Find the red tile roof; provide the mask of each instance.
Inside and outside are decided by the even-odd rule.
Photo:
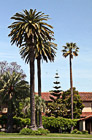
[[[87,101],[85,102],[92,101],[92,92],[79,92],[80,98],[81,96],[82,101]],[[51,100],[50,97],[50,92],[43,92],[41,93],[42,99],[44,99],[46,101],[50,101]],[[86,118],[84,117],[91,116],[92,114],[92,112],[82,112],[81,117],[82,118]],[[34,93],[37,94],[39,93]]]
[[[92,101],[92,92],[79,92],[79,94],[81,97],[82,101]],[[42,98],[46,101],[50,101],[51,100],[49,96],[50,96],[50,92],[42,92],[41,94]],[[37,94],[36,92],[35,94]]]
[[[79,92],[79,94],[81,97],[82,101],[92,101],[92,92]]]
[[[50,96],[50,92],[43,92],[41,93],[42,99],[44,99],[46,101],[50,101],[51,100],[49,96]],[[34,93],[37,94],[39,93]]]
[[[80,119],[80,120],[84,120],[91,119],[92,121],[92,115],[87,115],[89,116],[85,116],[85,117]]]
[[[81,117],[83,117],[84,119],[84,117],[92,115],[92,112],[82,112]]]

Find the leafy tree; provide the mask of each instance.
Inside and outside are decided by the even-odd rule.
[[[24,77],[25,79],[26,75],[25,76],[24,71],[22,70],[20,65],[19,65],[15,62],[8,63],[7,61],[1,61],[0,64],[0,75],[2,75],[6,72],[9,71],[11,73],[16,72],[17,73],[21,73],[22,77]]]
[[[47,107],[46,115],[51,116],[57,117],[60,116],[64,116],[66,114],[65,111],[66,110],[65,105],[62,104],[61,93],[62,90],[61,89],[60,83],[58,79],[59,79],[58,71],[57,73],[56,71],[55,80],[57,81],[53,82],[54,84],[54,88],[53,86],[54,90],[50,91],[51,97],[50,95],[51,102],[48,102]]]
[[[69,56],[70,66],[70,82],[71,96],[71,117],[73,120],[73,86],[72,73],[72,62],[73,56],[78,56],[78,49],[79,49],[76,45],[76,43],[66,43],[66,46],[63,46],[64,49],[61,51],[63,51],[63,55],[66,59],[67,56]],[[73,129],[73,128],[72,127],[72,129]]]
[[[26,95],[29,91],[29,87],[28,82],[23,79],[24,78],[21,73],[12,72],[12,75],[10,72],[6,72],[1,76],[0,81],[0,95],[2,100],[2,104],[7,104],[8,111],[7,116],[7,132],[12,132],[13,124],[13,117],[15,114],[15,110],[18,106],[19,102],[26,97]]]
[[[62,98],[58,99],[54,102],[49,102],[47,106],[46,115],[50,117],[51,116],[58,117],[71,118],[71,91],[70,89],[68,90],[63,92],[62,94]],[[73,104],[74,108],[73,109],[73,113],[74,119],[80,118],[80,114],[82,113],[83,106],[84,108],[82,101],[78,92],[74,87],[73,90],[73,94],[74,92],[73,100]]]
[[[47,106],[46,115],[49,117],[53,116],[54,117],[66,117],[67,113],[67,109],[65,105],[65,104],[62,103],[62,99],[56,99],[56,100],[48,103]]]
[[[29,96],[27,97],[23,100],[20,102],[19,103],[18,113],[19,112],[16,116],[17,117],[26,118],[30,118],[30,97]]]
[[[35,118],[35,109],[34,92],[34,67],[35,53],[35,49],[37,50],[39,46],[38,44],[39,40],[44,41],[44,40],[48,40],[50,41],[52,37],[53,33],[51,30],[52,28],[52,26],[43,21],[49,20],[48,19],[48,15],[44,15],[44,13],[40,12],[36,13],[38,12],[35,10],[30,9],[29,11],[25,10],[24,9],[23,13],[16,13],[12,18],[17,22],[13,22],[11,26],[8,27],[12,30],[11,31],[9,35],[10,37],[11,35],[11,42],[12,44],[16,43],[22,50],[23,47],[24,51],[26,49],[30,50],[28,52],[27,58],[26,56],[25,60],[26,62],[30,64],[30,94],[31,112],[31,127],[32,129],[36,129]]]
[[[42,96],[35,95],[35,110],[36,114],[35,112],[36,116],[36,123],[39,127],[39,122],[38,118],[39,114],[39,110],[41,112],[45,112],[46,105],[45,101],[40,97]],[[30,111],[30,98],[29,97],[25,99],[24,102],[21,103],[22,108],[21,108],[20,112],[21,111],[23,115],[23,117],[27,118],[25,117],[29,117]]]
[[[58,80],[59,78],[58,71],[55,76],[56,81],[52,83],[54,83],[54,88],[53,86],[54,90],[53,90],[49,93],[51,94],[50,99],[55,102],[57,100],[55,99],[60,99],[62,89],[61,91],[60,87],[61,89],[60,82]]]
[[[76,88],[73,88],[73,115],[75,119],[80,118],[80,114],[82,113],[82,110],[84,106],[83,107],[82,101],[78,92],[77,90],[76,92]],[[62,97],[62,104],[64,104],[67,109],[67,113],[68,112],[66,116],[67,118],[71,118],[71,90],[70,89],[68,90],[63,92]]]

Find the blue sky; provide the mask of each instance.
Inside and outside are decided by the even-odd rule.
[[[50,18],[48,22],[50,24],[54,27],[53,29],[54,33],[55,41],[57,44],[57,56],[54,63],[48,63],[42,62],[42,91],[48,91],[53,89],[53,82],[55,81],[54,77],[57,69],[59,74],[62,90],[66,90],[69,89],[70,85],[69,72],[69,59],[67,58],[63,58],[61,50],[62,50],[62,46],[67,42],[75,42],[80,49],[79,52],[79,56],[73,59],[73,82],[74,88],[75,86],[78,91],[92,92],[92,0],[2,0],[0,3],[0,56],[0,61],[15,62],[17,62],[22,68],[26,74],[27,75],[27,79],[29,82],[29,65],[25,64],[25,63],[21,58],[19,54],[19,50],[16,46],[16,45],[11,46],[10,41],[10,37],[9,39],[8,35],[10,31],[7,27],[14,21],[9,18],[12,16],[17,12],[22,12],[22,10],[27,9],[27,10],[32,9],[37,9],[37,11],[41,11],[49,15]],[[35,87],[35,91],[37,91],[37,73],[35,76],[35,83],[36,81]]]

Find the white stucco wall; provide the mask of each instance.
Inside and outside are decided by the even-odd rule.
[[[81,111],[84,112],[92,112],[92,103],[90,102],[83,102],[84,106],[83,110]]]

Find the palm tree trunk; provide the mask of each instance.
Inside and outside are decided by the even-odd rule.
[[[71,55],[70,53],[70,82],[71,94],[71,119],[73,119],[73,86],[72,73],[72,62],[71,58],[72,60]],[[73,129],[73,125],[71,128],[71,132]]]
[[[38,95],[41,96],[41,58],[39,56],[37,59],[37,64],[38,76]]]
[[[35,104],[34,91],[34,78],[35,80],[34,76],[35,78],[34,73],[35,75],[34,68],[34,49],[31,45],[31,47],[30,50],[31,48],[30,55],[30,102],[31,116],[31,129],[36,130],[36,126],[35,117]]]
[[[38,116],[37,113],[38,115],[37,110],[37,106],[36,109],[35,114],[36,124],[37,128],[38,126],[38,118],[37,120]]]
[[[12,133],[13,131],[13,119],[12,108],[12,104],[11,99],[8,103],[8,107],[7,120],[7,133]]]
[[[37,59],[37,63],[38,75],[38,95],[41,96],[41,58],[40,55]],[[39,111],[39,128],[43,128],[42,121],[42,114],[40,110]]]

